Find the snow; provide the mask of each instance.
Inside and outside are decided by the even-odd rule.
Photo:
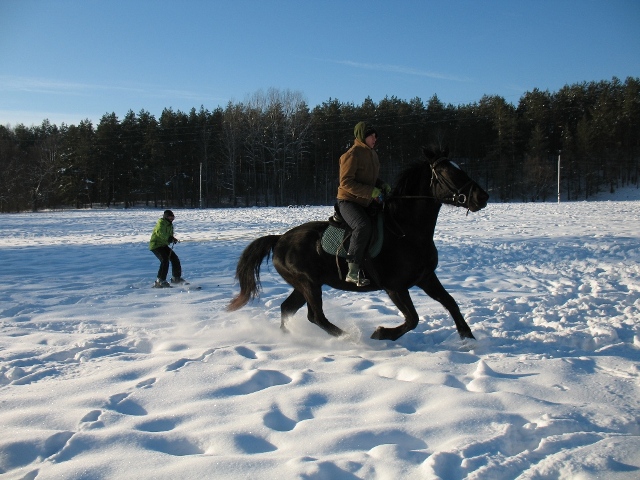
[[[368,338],[378,325],[394,326],[403,320],[384,293],[357,294],[324,289],[324,307],[328,318],[349,333],[345,338],[333,339],[307,321],[304,307],[289,323],[291,334],[279,332],[279,306],[291,290],[269,264],[262,266],[262,296],[234,314],[224,308],[238,288],[234,281],[235,264],[243,248],[254,238],[331,215],[331,207],[176,210],[176,234],[185,277],[203,288],[199,291],[151,289],[158,263],[146,247],[159,210],[73,211],[2,215],[0,258],[5,280],[0,286],[0,476],[11,479],[203,478],[362,479],[628,479],[640,477],[640,200],[632,189],[621,199],[568,203],[490,204],[485,210],[466,216],[463,209],[443,208],[435,235],[440,254],[439,278],[455,298],[478,340],[466,349],[458,338],[451,318],[441,306],[416,289],[411,292],[421,320],[417,329],[393,343]]]

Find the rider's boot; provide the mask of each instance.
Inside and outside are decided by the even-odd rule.
[[[354,262],[348,262],[349,270],[345,279],[349,283],[353,283],[360,287],[369,285],[370,281],[360,275],[360,265]]]

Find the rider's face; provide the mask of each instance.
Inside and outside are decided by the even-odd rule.
[[[376,144],[377,138],[376,134],[371,134],[365,138],[365,144],[371,148],[374,148],[375,144]]]

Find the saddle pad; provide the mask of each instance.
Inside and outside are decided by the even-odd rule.
[[[322,236],[321,243],[323,250],[327,253],[341,257],[346,259],[349,243],[349,239],[343,243],[344,237],[346,233],[345,229],[329,225],[325,230]],[[383,241],[383,228],[382,215],[377,215],[377,230],[374,234],[373,243],[370,244],[368,254],[369,258],[375,258],[380,252]]]

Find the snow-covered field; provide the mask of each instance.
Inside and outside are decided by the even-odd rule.
[[[534,204],[490,204],[485,210],[465,217],[465,210],[443,208],[436,233],[440,254],[439,277],[459,304],[478,341],[471,350],[463,350],[447,311],[418,290],[411,291],[422,322],[396,343],[368,339],[378,325],[394,326],[403,320],[383,293],[357,294],[326,289],[324,299],[327,317],[350,334],[345,338],[333,339],[307,321],[304,307],[290,323],[291,335],[280,334],[279,306],[290,290],[269,264],[262,267],[263,292],[261,298],[234,314],[224,308],[237,289],[233,279],[238,255],[251,240],[267,233],[280,233],[304,221],[329,217],[331,207],[209,210],[176,210],[176,234],[185,277],[204,288],[198,291],[151,289],[158,263],[146,247],[159,210],[68,211],[0,216],[0,439],[0,477],[14,479],[174,479],[516,479],[640,479],[640,200]]]

